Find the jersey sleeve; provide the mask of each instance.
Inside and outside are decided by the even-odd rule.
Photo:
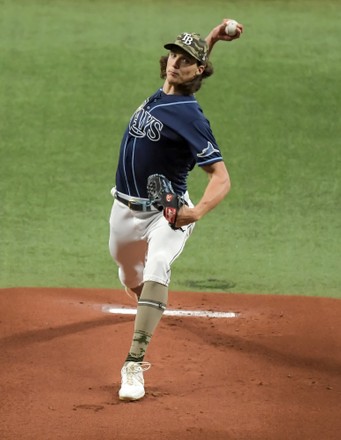
[[[195,120],[188,124],[187,130],[185,134],[185,137],[188,143],[189,147],[198,166],[205,166],[223,160],[221,152],[212,131],[208,120],[204,117]]]

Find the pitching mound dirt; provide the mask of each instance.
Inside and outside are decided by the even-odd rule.
[[[134,315],[103,313],[102,305],[110,305],[114,308],[134,307],[131,301],[122,291],[82,289],[20,289],[0,289],[0,376],[1,382],[0,405],[0,439],[5,440],[228,440],[335,440],[340,439],[341,331],[340,320],[341,304],[339,300],[317,298],[170,292],[169,309],[235,312],[239,315],[234,318],[164,316],[152,340],[145,360],[152,362],[152,368],[145,373],[146,395],[140,402],[128,403],[119,401],[117,394],[120,382],[120,370],[130,344]]]

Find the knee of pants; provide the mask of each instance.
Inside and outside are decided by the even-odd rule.
[[[152,256],[148,256],[144,273],[144,279],[149,278],[154,280],[159,281],[166,285],[169,283],[170,271],[170,263],[168,259],[162,252],[159,253]]]

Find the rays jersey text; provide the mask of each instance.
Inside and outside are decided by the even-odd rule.
[[[162,130],[163,126],[162,122],[152,116],[149,112],[142,108],[139,108],[135,113],[131,119],[129,125],[129,134],[137,138],[142,138],[147,136],[149,140],[156,142],[160,140]]]

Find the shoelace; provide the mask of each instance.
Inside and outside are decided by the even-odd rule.
[[[129,385],[133,385],[135,379],[142,383],[142,377],[139,377],[138,374],[148,370],[151,368],[151,364],[148,362],[133,362],[128,366],[126,368],[126,372],[127,382]]]

